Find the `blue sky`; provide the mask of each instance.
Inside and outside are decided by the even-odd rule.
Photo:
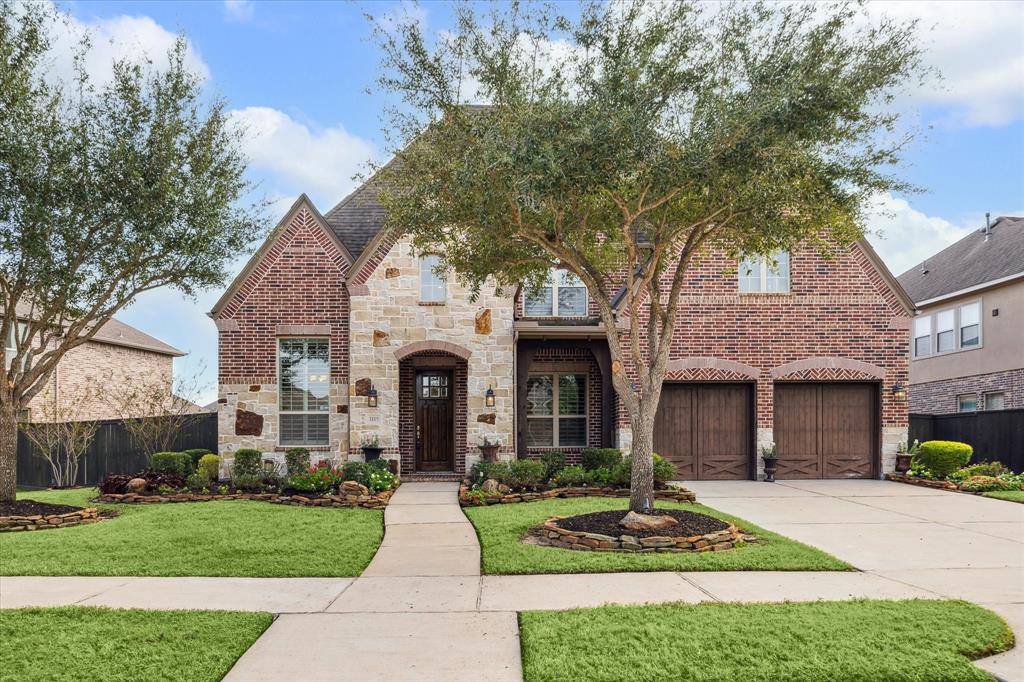
[[[408,9],[395,3],[249,2],[242,0],[195,2],[91,2],[80,0],[59,5],[75,18],[70,31],[87,27],[94,32],[94,46],[88,68],[101,79],[113,56],[147,54],[158,62],[178,31],[190,41],[190,64],[205,77],[209,92],[225,97],[232,114],[255,131],[247,143],[253,177],[280,212],[301,192],[307,192],[324,212],[354,187],[352,178],[370,158],[380,158],[384,144],[381,132],[382,95],[370,93],[379,59],[362,12],[401,14]],[[1024,215],[1024,2],[875,2],[869,5],[870,13],[922,18],[931,62],[945,77],[907,96],[903,106],[927,131],[907,154],[906,177],[927,191],[921,195],[879,197],[879,213],[867,227],[885,234],[870,239],[896,275],[984,223],[984,213]],[[202,370],[207,387],[202,398],[209,401],[216,397],[216,330],[206,314],[221,291],[211,291],[192,302],[171,291],[150,292],[118,317],[190,353],[175,363],[179,373],[190,374]],[[451,23],[450,7],[440,2],[426,2],[412,12],[431,31],[442,31]],[[240,258],[232,267],[239,270],[246,259]]]

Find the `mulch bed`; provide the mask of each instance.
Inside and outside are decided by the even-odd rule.
[[[10,502],[4,502],[0,503],[0,516],[6,517],[11,516],[32,516],[36,515],[45,516],[81,511],[84,508],[75,506],[38,502],[31,500],[18,500],[12,503]]]
[[[628,511],[622,510],[597,512],[564,518],[554,521],[555,525],[568,531],[591,533],[613,536],[627,535],[638,538],[665,536],[697,536],[724,530],[730,527],[728,523],[707,515],[681,510],[666,510],[656,509],[651,512],[651,516],[669,516],[677,519],[675,525],[657,529],[641,530],[626,529],[618,524]]]

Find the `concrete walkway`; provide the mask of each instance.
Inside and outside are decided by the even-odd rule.
[[[196,608],[268,611],[282,614],[230,672],[228,680],[310,679],[443,680],[470,675],[481,680],[521,680],[516,611],[675,601],[762,601],[867,598],[961,598],[980,603],[1002,614],[1024,642],[1024,505],[879,481],[809,481],[771,484],[752,482],[687,482],[707,504],[793,538],[821,548],[861,568],[863,572],[679,572],[513,576],[479,576],[479,547],[474,529],[457,506],[455,483],[405,483],[385,511],[386,533],[380,549],[360,578],[0,578],[0,607],[71,604],[142,608]],[[978,662],[1007,681],[1024,681],[1024,645],[1006,654]]]

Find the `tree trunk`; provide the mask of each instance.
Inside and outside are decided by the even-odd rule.
[[[16,492],[16,478],[18,427],[17,421],[18,411],[12,402],[5,400],[0,400],[0,502],[14,502]]]
[[[653,439],[654,419],[646,415],[646,411],[641,409],[640,414],[631,420],[632,434],[632,441],[631,456],[632,464],[630,494],[630,511],[641,513],[647,512],[654,507],[653,450]]]

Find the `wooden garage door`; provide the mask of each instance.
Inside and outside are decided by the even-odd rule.
[[[774,400],[774,436],[779,454],[777,477],[781,479],[852,478],[873,477],[877,438],[876,407],[877,386],[872,384],[840,383],[776,384]]]
[[[664,384],[654,431],[654,450],[676,465],[678,478],[687,480],[746,479],[750,477],[752,439],[751,386],[740,384]]]

